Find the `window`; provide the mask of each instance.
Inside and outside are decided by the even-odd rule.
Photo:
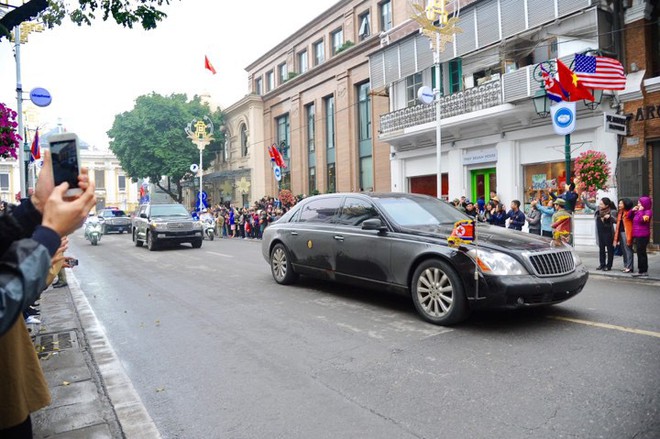
[[[279,84],[281,84],[285,83],[288,79],[288,74],[287,67],[286,63],[283,63],[278,66]]]
[[[266,73],[266,91],[268,92],[273,90],[275,86],[274,80],[274,76],[273,71],[270,71]]]
[[[258,95],[262,95],[263,93],[263,82],[262,78],[257,78],[255,81],[255,93]]]
[[[359,24],[358,35],[360,41],[364,40],[371,35],[370,26],[370,17],[369,10],[359,16],[358,21]]]
[[[0,190],[5,191],[9,191],[10,187],[9,186],[10,177],[8,173],[0,173]]]
[[[358,106],[357,118],[359,149],[359,174],[360,190],[369,191],[373,189],[372,130],[371,102],[369,93],[371,85],[367,82],[357,86]]]
[[[240,137],[241,153],[241,157],[246,157],[248,154],[248,132],[247,128],[245,124],[242,124],[240,130]]]
[[[331,197],[329,198],[324,198],[308,202],[303,208],[298,221],[300,222],[323,223],[331,223],[336,218],[336,214],[340,206],[341,198],[337,197]]]
[[[344,204],[340,210],[337,222],[342,225],[360,227],[364,221],[369,219],[380,218],[378,213],[374,206],[368,201],[351,197],[347,197]]]
[[[306,106],[307,131],[307,146],[308,152],[313,153],[315,150],[315,104],[310,104]]]
[[[422,86],[422,73],[420,72],[406,77],[406,91],[407,107],[411,107],[418,104],[417,93],[418,89]]]
[[[326,149],[334,149],[335,145],[335,116],[334,97],[330,96],[325,99],[326,125]]]
[[[335,55],[341,47],[343,44],[343,29],[339,29],[331,33],[332,47],[332,54]]]
[[[325,59],[324,48],[323,40],[321,40],[313,44],[314,52],[314,65],[317,66],[323,63]]]
[[[97,189],[105,189],[105,171],[103,170],[95,170],[94,173],[94,180],[96,188]]]
[[[440,80],[439,84],[440,94],[442,96],[444,96],[444,74],[443,65],[440,65]],[[431,70],[432,76],[432,89],[435,91],[438,87],[438,82],[436,78],[436,68],[434,65]]]
[[[308,194],[313,194],[317,190],[316,181],[316,168],[314,167],[310,167],[308,173],[308,178],[309,182],[308,189]]]
[[[308,54],[307,50],[303,51],[298,54],[298,65],[299,73],[305,73],[308,69]]]
[[[125,192],[126,190],[126,176],[122,175],[119,175],[118,178],[118,190],[121,192]]]
[[[336,192],[336,168],[335,163],[328,163],[327,166],[327,191],[328,193],[332,193]]]
[[[452,94],[461,91],[462,87],[462,69],[461,60],[462,59],[458,58],[449,62],[449,93]]]
[[[652,37],[646,41],[650,41],[651,47],[647,52],[650,57],[650,62],[647,67],[650,71],[651,77],[656,77],[660,76],[660,5],[656,2],[650,2],[655,4],[654,8],[652,12],[650,21],[648,24],[649,28],[648,30]]]
[[[392,5],[390,0],[381,2],[379,5],[380,15],[380,31],[389,31],[392,27]]]

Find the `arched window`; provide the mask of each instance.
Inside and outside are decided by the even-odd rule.
[[[245,124],[242,124],[240,130],[240,137],[241,153],[241,157],[246,157],[248,154],[248,132],[247,128]]]

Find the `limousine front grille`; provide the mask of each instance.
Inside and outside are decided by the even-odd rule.
[[[537,276],[543,277],[563,275],[572,272],[575,268],[575,263],[571,251],[554,251],[550,252],[533,254],[528,256],[530,262]]]

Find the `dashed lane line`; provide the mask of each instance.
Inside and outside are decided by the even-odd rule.
[[[571,318],[558,316],[548,316],[548,318],[563,321],[580,324],[596,327],[615,330],[641,335],[645,335],[660,338],[660,332],[657,332],[627,327],[603,323]]]

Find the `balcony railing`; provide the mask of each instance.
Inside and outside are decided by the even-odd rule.
[[[474,88],[469,89],[441,98],[441,115],[443,119],[492,107],[502,104],[501,80],[495,80]],[[435,105],[428,105],[420,104],[391,112],[380,117],[381,134],[388,134],[403,129],[436,121],[436,112]]]

